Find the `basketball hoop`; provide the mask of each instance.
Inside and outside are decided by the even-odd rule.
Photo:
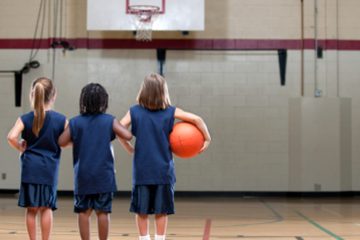
[[[141,41],[151,41],[152,39],[152,26],[153,24],[160,12],[160,8],[156,6],[150,5],[133,5],[128,7],[128,13],[132,15],[133,20],[136,30],[136,40]]]

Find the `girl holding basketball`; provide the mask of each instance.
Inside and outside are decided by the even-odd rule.
[[[19,117],[8,135],[8,141],[11,146],[21,152],[21,181],[18,204],[21,207],[26,208],[26,226],[30,240],[36,240],[36,215],[40,216],[41,231],[43,240],[49,239],[53,221],[53,215],[52,211],[56,209],[57,193],[58,173],[61,150],[58,144],[58,138],[63,131],[67,122],[65,116],[52,110],[52,106],[55,100],[56,90],[51,80],[43,77],[35,80],[31,86],[30,97],[31,105],[34,110]]]
[[[155,223],[156,227],[155,240],[164,240],[167,226],[168,215],[174,214],[174,194],[175,174],[174,163],[169,142],[169,135],[172,130],[175,118],[195,124],[200,130],[204,136],[205,140],[204,144],[200,152],[204,151],[208,146],[211,140],[207,127],[202,118],[194,114],[182,110],[171,105],[170,99],[166,82],[164,78],[158,74],[153,73],[145,77],[137,97],[138,104],[130,108],[130,109],[120,122],[127,128],[131,127],[132,134],[136,137],[135,147],[128,141],[120,140],[129,153],[134,153],[133,170],[133,185],[130,211],[136,213],[136,219],[140,240],[150,240],[149,231],[149,223],[148,214],[155,214]]]
[[[82,88],[80,99],[80,115],[70,119],[69,126],[59,138],[59,142],[60,146],[66,146],[72,143],[73,145],[74,183],[75,187],[74,192],[74,210],[78,215],[78,222],[81,240],[90,240],[90,219],[93,209],[96,213],[98,226],[98,235],[100,240],[107,240],[109,231],[110,214],[112,210],[112,205],[113,193],[117,191],[115,176],[113,151],[111,143],[115,138],[115,135],[130,141],[133,135],[116,120],[114,116],[105,113],[108,106],[108,95],[104,87],[96,83],[91,83]]]

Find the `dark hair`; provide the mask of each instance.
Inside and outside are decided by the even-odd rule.
[[[156,73],[152,73],[147,75],[144,80],[140,88],[137,98],[137,102],[142,106],[151,110],[160,110],[165,109],[171,105],[170,96],[169,98],[168,88],[165,79],[160,75]]]
[[[32,130],[35,135],[35,136],[39,136],[39,133],[43,126],[45,119],[45,105],[50,103],[49,102],[54,99],[56,92],[55,88],[51,80],[45,77],[41,77],[39,78],[34,80],[31,86],[30,95],[30,97],[31,105],[34,110],[34,118],[32,128]]]
[[[104,87],[101,85],[97,83],[91,83],[89,84],[88,84],[82,89],[80,97],[80,114],[90,114],[105,113],[107,109],[108,105],[108,95]]]

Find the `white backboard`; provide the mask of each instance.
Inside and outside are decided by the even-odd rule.
[[[154,5],[160,8],[161,13],[157,18],[153,25],[153,30],[176,31],[200,31],[204,30],[204,0],[88,0],[87,7],[87,30],[131,30],[135,30],[134,23],[132,17],[127,10],[127,5]]]

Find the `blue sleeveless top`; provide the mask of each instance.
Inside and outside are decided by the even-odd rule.
[[[30,112],[23,115],[20,118],[24,125],[24,129],[22,133],[22,137],[27,143],[27,149],[20,155],[21,163],[21,182],[25,183],[42,184],[54,186],[57,186],[58,180],[58,174],[61,151],[61,149],[58,144],[58,138],[64,130],[66,119],[65,115],[49,110],[51,111],[46,111],[44,123],[38,137],[35,136],[32,131],[32,127],[34,116],[34,112]]]
[[[73,155],[74,177],[74,193],[78,195],[95,194],[99,193],[114,192],[117,190],[116,184],[114,164],[114,157],[111,143],[115,138],[115,134],[113,130],[113,122],[115,118],[113,115],[99,113],[101,114],[86,114],[77,116],[71,119],[69,123],[71,135],[71,139],[73,143]]]
[[[174,123],[174,119],[175,107],[171,106],[164,110],[151,111],[139,105],[136,105],[130,108],[131,120],[131,128],[132,134],[136,137],[133,167],[133,184],[138,185],[165,184],[172,184],[176,182],[175,175],[174,163],[169,141],[169,135],[172,130]]]

